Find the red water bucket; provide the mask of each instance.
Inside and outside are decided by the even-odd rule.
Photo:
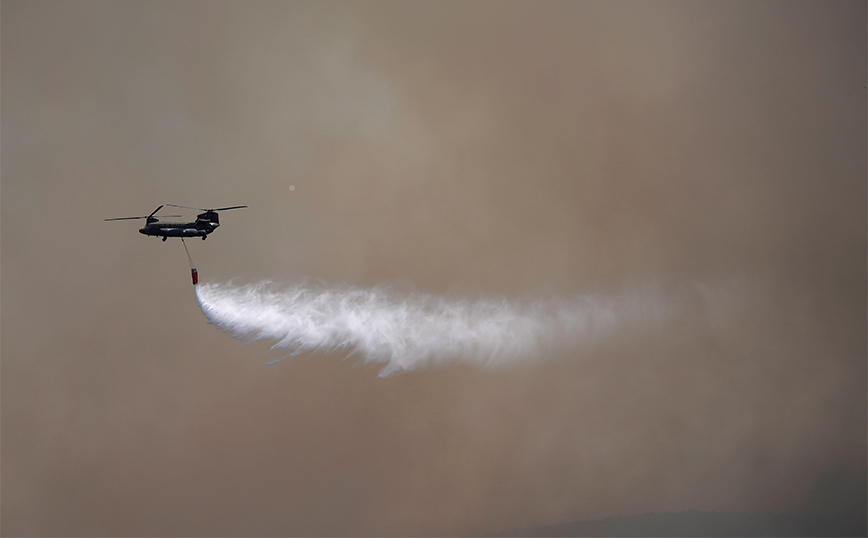
[[[198,274],[196,269],[194,267],[191,271],[192,275],[192,280],[194,285],[197,285],[198,283]]]

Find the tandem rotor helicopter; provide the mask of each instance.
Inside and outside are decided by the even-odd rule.
[[[248,207],[244,205],[210,209],[196,208],[171,204],[165,204],[160,206],[147,216],[111,218],[104,221],[146,219],[146,225],[139,230],[140,234],[161,237],[164,242],[170,237],[201,237],[204,241],[220,224],[217,212]],[[166,206],[203,211],[199,214],[194,222],[177,222],[161,221],[153,215]],[[162,218],[177,217],[179,215],[169,215]]]

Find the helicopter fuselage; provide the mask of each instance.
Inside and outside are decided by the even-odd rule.
[[[157,222],[148,224],[140,229],[139,233],[150,236],[163,237],[165,239],[169,237],[202,237],[203,240],[220,225],[217,223],[205,221],[183,223],[179,222]]]

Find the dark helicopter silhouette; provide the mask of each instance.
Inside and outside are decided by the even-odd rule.
[[[171,204],[165,204],[160,206],[147,216],[114,218],[106,219],[106,221],[119,220],[146,219],[146,225],[139,230],[141,234],[160,237],[165,241],[170,237],[201,237],[203,241],[220,225],[217,211],[222,211],[248,207],[245,205],[208,209],[196,208]],[[167,206],[204,211],[199,214],[194,222],[164,222],[154,216],[163,206]],[[177,215],[163,216],[163,218],[178,217]]]

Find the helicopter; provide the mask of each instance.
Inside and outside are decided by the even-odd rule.
[[[197,208],[172,204],[164,204],[155,209],[150,215],[146,216],[111,218],[104,221],[146,219],[146,224],[138,232],[144,235],[161,237],[164,242],[170,237],[201,237],[204,241],[220,224],[217,212],[248,207],[244,205],[210,209]],[[194,222],[175,222],[161,221],[153,215],[166,206],[204,211],[199,214]],[[179,217],[178,215],[167,215],[162,218]]]

